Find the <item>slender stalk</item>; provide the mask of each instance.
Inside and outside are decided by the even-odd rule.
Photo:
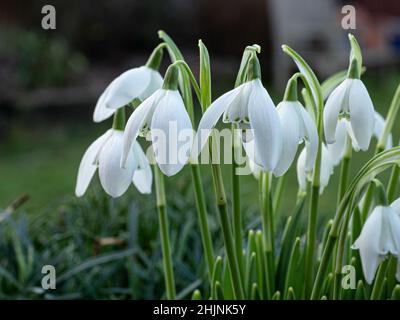
[[[287,179],[287,175],[286,174],[278,178],[278,181],[276,185],[275,191],[273,197],[273,211],[275,216],[277,216],[279,212],[282,201],[283,191]]]
[[[380,299],[384,283],[386,272],[388,265],[388,259],[386,259],[380,266],[377,272],[373,288],[371,293],[370,300],[378,300]]]
[[[224,187],[223,182],[221,169],[219,164],[212,164],[212,174],[218,210],[219,218],[223,235],[225,245],[229,268],[230,268],[231,280],[235,298],[240,299],[244,299],[244,292],[241,274],[238,262],[236,255],[234,242],[232,236],[232,231],[231,227],[229,223],[229,218],[227,208],[226,196]],[[212,155],[217,152],[213,137],[211,137],[211,149]]]
[[[242,235],[242,218],[241,213],[240,190],[240,176],[236,172],[238,165],[236,159],[236,153],[240,151],[240,145],[235,134],[236,127],[233,123],[232,128],[232,170],[231,174],[232,184],[232,209],[234,238],[236,254],[238,260],[239,266],[242,276],[244,276],[243,250]]]
[[[198,219],[199,220],[200,230],[204,252],[205,252],[205,258],[207,266],[209,280],[211,285],[213,268],[214,264],[214,254],[211,236],[208,223],[206,205],[204,194],[201,181],[201,176],[199,166],[194,164],[190,164],[191,169],[192,177],[194,187],[196,203]]]
[[[166,205],[165,189],[164,182],[164,178],[157,165],[155,165],[154,170],[156,191],[157,207],[159,216],[160,234],[163,258],[163,264],[167,299],[174,300],[176,296],[175,288],[175,284],[170,246],[169,233],[168,219]]]
[[[334,269],[334,280],[333,285],[334,283],[333,292],[333,299],[336,300],[340,298],[340,292],[341,272],[341,268],[343,264],[344,252],[345,244],[347,236],[348,224],[350,220],[350,214],[348,214],[343,222],[339,236],[339,240],[337,244],[337,248],[335,264]]]
[[[170,37],[161,30],[158,35],[165,41],[164,45],[168,50],[173,64],[169,67],[178,66],[181,70],[182,81],[180,83],[180,87],[183,94],[184,102],[193,126],[195,123],[193,105],[193,98],[191,92],[191,84],[200,103],[203,105],[202,94],[208,92],[207,88],[202,87],[201,90],[190,68],[184,60],[184,58],[178,48]],[[208,276],[211,282],[214,262],[214,255],[210,231],[209,231],[206,205],[199,166],[196,164],[190,164],[196,202],[197,212],[202,240],[208,272]],[[212,84],[208,83],[209,87]],[[208,98],[206,93],[205,97]]]
[[[334,248],[337,237],[333,234],[329,234],[320,262],[320,263],[314,283],[314,284],[311,295],[311,299],[314,300],[320,299],[320,293],[323,280],[324,279],[326,270],[330,261],[332,251]]]
[[[390,202],[394,201],[396,192],[397,185],[399,180],[400,168],[398,165],[395,165],[392,169],[392,170],[388,184],[387,193],[388,198],[389,202]]]
[[[351,140],[348,135],[347,137],[346,135],[346,150],[342,161],[340,175],[339,185],[338,192],[337,205],[338,207],[346,191],[348,178],[350,161],[352,154],[352,147]]]
[[[270,299],[275,291],[275,275],[274,232],[274,225],[273,218],[272,205],[270,191],[270,174],[263,172],[260,176],[260,189],[262,202],[261,211],[261,216],[263,232],[264,248],[265,267],[267,290],[267,297]]]
[[[319,185],[312,185],[311,189],[310,208],[308,221],[306,242],[305,255],[305,285],[304,290],[305,298],[307,298],[311,289],[313,277],[314,277],[314,264],[315,258],[316,238],[317,218],[319,199]]]

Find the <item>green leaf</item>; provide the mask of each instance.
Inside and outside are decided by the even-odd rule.
[[[322,93],[321,86],[315,74],[311,68],[299,54],[294,50],[287,45],[283,45],[282,50],[292,58],[297,66],[301,74],[305,77],[306,81],[305,85],[310,92],[314,102],[314,106],[317,108],[322,108],[323,104],[323,98]]]
[[[366,290],[364,284],[362,280],[359,280],[357,285],[355,297],[356,300],[366,300],[367,298]]]
[[[298,199],[292,214],[287,220],[282,236],[281,243],[281,250],[278,263],[277,270],[277,276],[279,287],[283,287],[286,278],[288,262],[295,242],[296,237],[299,235],[299,229],[301,213],[303,212],[305,201],[305,195],[299,195]]]
[[[122,259],[131,256],[137,252],[137,248],[132,248],[134,249],[129,249],[115,252],[92,258],[87,259],[87,260],[61,275],[61,276],[57,277],[57,283],[60,283],[71,278],[79,273],[91,268],[107,263]]]
[[[287,292],[286,299],[289,300],[296,300],[295,292],[294,291],[292,287],[289,287]]]
[[[192,300],[202,300],[201,293],[197,288],[193,293],[192,296]]]
[[[211,75],[210,60],[208,51],[202,40],[199,40],[198,46],[199,44],[200,60],[200,80],[201,100],[201,104],[202,112],[204,113],[206,109],[211,103],[212,99],[211,94]]]
[[[398,283],[393,290],[392,292],[391,299],[392,300],[400,300],[400,286]]]
[[[186,108],[193,123],[194,116],[193,109],[193,102],[189,76],[186,71],[180,68],[181,75],[182,77],[182,81],[180,81],[180,87],[183,95],[183,99],[185,103]],[[185,61],[184,57],[175,43],[164,31],[160,30],[158,33],[159,37],[167,44],[167,49],[171,59],[173,63],[179,60]]]
[[[251,296],[250,299],[252,300],[256,300],[260,299],[259,289],[257,283],[253,283],[252,286],[251,292]]]
[[[284,289],[284,293],[287,292],[288,288],[294,285],[295,281],[299,276],[298,271],[298,263],[300,259],[299,259],[301,254],[300,249],[301,242],[300,238],[296,238],[293,247],[288,264],[285,283]]]
[[[215,294],[216,300],[222,300],[224,299],[224,295],[222,287],[220,282],[218,280],[215,284]]]
[[[272,300],[280,300],[281,296],[281,295],[280,291],[276,291],[273,295],[271,299]]]
[[[256,234],[256,248],[257,252],[256,253],[257,275],[257,282],[259,287],[259,291],[261,299],[262,299],[267,296],[266,291],[266,279],[264,279],[266,275],[265,272],[265,259],[263,258],[265,253],[263,246],[263,237],[262,233],[259,229]]]
[[[212,297],[215,297],[215,285],[217,281],[220,282],[222,281],[222,257],[218,256],[215,261],[212,276],[212,288],[211,292]]]
[[[251,257],[249,262],[246,266],[245,277],[245,287],[247,295],[250,295],[251,293],[251,288],[250,283],[253,283],[255,279],[252,278],[256,275],[257,275],[256,262],[256,253],[254,252],[252,252]]]

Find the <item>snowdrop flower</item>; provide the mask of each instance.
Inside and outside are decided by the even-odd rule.
[[[120,75],[109,84],[98,100],[94,111],[93,118],[94,122],[100,122],[108,118],[113,115],[116,109],[123,107],[136,99],[143,101],[158,89],[161,88],[163,80],[162,77],[158,71],[158,68],[162,58],[162,51],[157,47],[153,52],[146,65],[126,71]]]
[[[371,284],[374,278],[379,265],[388,255],[390,253],[398,256],[400,252],[400,218],[396,213],[396,211],[392,205],[387,207],[380,206],[375,207],[365,223],[363,227],[360,235],[353,245],[351,249],[358,249],[360,253],[363,271],[366,280],[368,284]],[[397,280],[400,281],[399,263],[398,265]]]
[[[322,144],[321,166],[320,171],[320,194],[323,194],[324,188],[328,185],[330,177],[333,173],[334,166],[326,146]],[[305,191],[307,187],[307,180],[311,182],[312,180],[312,172],[307,172],[306,168],[307,150],[305,147],[300,154],[297,163],[297,176],[300,189]]]
[[[123,145],[123,131],[114,129],[110,129],[91,144],[84,154],[79,167],[75,193],[79,197],[83,196],[98,168],[100,182],[106,193],[113,197],[120,197],[128,188],[132,181],[141,193],[151,193],[152,173],[146,157],[138,142],[129,151],[127,164],[126,168],[120,168],[120,157]]]
[[[346,151],[346,142],[349,123],[346,119],[341,119],[338,123],[335,136],[335,142],[332,144],[328,144],[327,146],[333,162],[335,166],[339,164],[343,157]],[[373,135],[378,141],[384,129],[385,122],[384,118],[377,112],[375,110],[374,115],[375,120],[374,125]],[[392,148],[393,144],[392,139],[392,135],[390,134],[387,140],[386,149]],[[358,149],[354,143],[352,139],[352,141],[353,149]]]
[[[140,134],[143,137],[150,136],[154,153],[155,159],[161,171],[167,176],[171,176],[179,172],[187,162],[193,140],[193,131],[191,121],[187,112],[181,96],[177,88],[178,82],[178,70],[176,66],[172,66],[167,71],[164,82],[163,87],[155,92],[137,107],[128,120],[124,133],[121,166],[125,168],[132,145]]]
[[[318,133],[314,122],[311,117],[302,105],[297,99],[297,75],[294,75],[289,81],[285,93],[284,100],[278,104],[277,111],[282,125],[283,133],[283,145],[280,159],[274,171],[275,176],[281,176],[288,170],[295,157],[299,144],[305,141],[306,154],[305,165],[305,171],[310,172],[314,166],[318,149]]]
[[[360,79],[356,78],[356,74],[360,74],[357,70],[357,63],[355,59],[351,63],[350,69],[348,77],[336,88],[333,91],[328,98],[325,106],[323,115],[325,136],[327,143],[331,144],[335,142],[338,120],[345,119],[348,123],[345,128],[352,140],[352,144],[356,151],[360,149],[364,151],[368,149],[374,130],[374,125],[375,117],[373,104],[366,88]]]
[[[191,159],[196,159],[207,142],[212,130],[222,115],[223,122],[228,123],[236,123],[242,131],[241,139],[245,150],[250,159],[261,167],[263,171],[272,171],[276,166],[281,153],[282,143],[282,130],[277,112],[273,102],[268,93],[261,83],[260,74],[260,67],[257,57],[250,58],[249,67],[248,81],[234,89],[224,94],[212,103],[205,112],[199,124],[197,133],[191,155]],[[251,149],[248,144],[254,144]],[[249,152],[254,148],[254,152]]]

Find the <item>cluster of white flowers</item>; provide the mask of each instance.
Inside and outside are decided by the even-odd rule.
[[[250,161],[250,166],[256,176],[261,172],[271,172],[278,177],[286,173],[294,161],[300,144],[304,142],[305,146],[297,159],[297,176],[300,189],[306,190],[307,180],[311,181],[320,142],[314,116],[297,100],[297,80],[301,75],[296,73],[288,82],[283,100],[276,106],[261,81],[261,74],[258,60],[255,54],[250,58],[245,82],[216,99],[205,111],[199,123],[196,135],[193,130],[192,123],[178,89],[179,69],[172,64],[168,69],[164,79],[156,69],[148,65],[126,71],[109,84],[98,100],[93,117],[94,122],[100,122],[114,115],[114,126],[93,142],[86,151],[79,166],[76,188],[76,196],[84,195],[97,169],[102,187],[111,197],[118,197],[125,193],[132,182],[141,193],[151,193],[153,176],[148,157],[154,157],[156,163],[164,175],[171,176],[179,172],[188,161],[196,161],[221,117],[224,123],[234,124],[240,131],[240,141]],[[335,167],[340,164],[346,153],[348,140],[355,151],[368,149],[372,137],[381,137],[385,120],[375,110],[367,90],[361,80],[349,73],[347,78],[331,92],[325,104],[323,115],[323,126],[326,143],[322,142],[320,174],[320,194],[327,185]],[[400,199],[386,207],[376,206],[368,218],[359,237],[352,247],[360,250],[364,274],[368,283],[372,282],[379,263],[389,254],[400,255]],[[137,141],[138,136],[146,137],[151,143],[150,154],[146,155]],[[133,102],[138,104],[125,125],[125,107]],[[179,133],[186,130],[190,133],[185,141],[179,138]],[[392,139],[389,135],[386,147],[392,148]],[[167,138],[162,140],[157,134],[160,130]],[[171,143],[175,146],[178,155],[171,151]],[[400,263],[396,274],[400,282]],[[175,124],[175,132],[171,132],[171,123]]]
[[[194,131],[181,96],[177,88],[163,88],[163,79],[157,70],[144,66],[126,71],[110,83],[98,100],[94,113],[93,120],[97,122],[107,119],[119,109],[136,100],[141,102],[130,116],[123,134],[120,130],[112,129],[93,143],[83,157],[79,171],[76,192],[78,196],[83,195],[96,168],[99,167],[100,180],[105,191],[114,197],[119,196],[125,192],[129,185],[126,180],[132,180],[141,192],[151,192],[151,171],[146,157],[136,140],[139,135],[148,137],[151,142],[156,161],[164,174],[170,176],[179,172],[189,159],[195,161],[206,144],[211,133],[220,118],[226,123],[235,123],[242,134],[240,135],[243,147],[250,161],[250,166],[255,174],[261,171],[273,172],[275,176],[281,176],[287,172],[295,158],[299,144],[305,141],[305,147],[299,155],[297,163],[297,175],[300,188],[305,189],[307,180],[311,180],[318,149],[318,134],[314,120],[307,110],[297,99],[297,75],[289,80],[284,99],[276,107],[269,94],[262,84],[258,60],[255,56],[251,61],[246,82],[216,99],[207,109],[199,123],[196,136],[189,135],[184,142],[171,132],[170,123],[175,122],[177,133],[185,130]],[[322,143],[322,157],[320,175],[320,193],[324,190],[334,169],[341,161],[345,153],[347,136],[351,141],[354,150],[367,150],[372,136],[379,137],[383,129],[384,119],[375,111],[370,97],[362,81],[358,79],[347,78],[331,92],[327,100],[324,110],[324,127],[326,144]],[[176,144],[175,150],[180,153],[182,148],[189,145],[179,156],[171,153],[170,144]],[[168,139],[161,139],[154,133],[158,131],[164,132]],[[391,136],[387,144],[388,148],[392,146]],[[143,177],[146,181],[139,182],[137,176]]]

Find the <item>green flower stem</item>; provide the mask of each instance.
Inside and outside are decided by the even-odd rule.
[[[392,99],[386,119],[384,129],[382,135],[381,135],[377,145],[377,150],[380,151],[384,150],[387,143],[388,138],[391,132],[399,110],[400,106],[400,84],[399,84]]]
[[[346,191],[348,178],[350,161],[352,154],[352,145],[351,140],[348,135],[347,137],[346,135],[346,149],[342,162],[341,167],[339,184],[338,191],[337,205],[338,207]]]
[[[348,234],[347,229],[348,231],[348,224],[350,220],[350,214],[347,214],[342,226],[341,227],[340,235],[339,236],[339,240],[337,244],[337,249],[335,263],[333,277],[334,275],[333,286],[333,299],[336,300],[340,298],[341,271],[344,255],[343,253],[345,248],[346,239]]]
[[[176,296],[175,288],[175,284],[170,246],[169,233],[168,219],[166,206],[166,202],[164,180],[163,174],[162,174],[157,165],[154,165],[154,169],[156,192],[157,207],[159,216],[160,234],[163,258],[163,264],[167,299],[174,300]]]
[[[305,288],[304,293],[306,298],[308,297],[311,290],[312,283],[314,276],[314,263],[315,259],[316,239],[317,217],[318,212],[319,196],[319,184],[317,185],[312,185],[311,189],[310,208],[308,220],[306,241],[305,256]]]
[[[392,169],[392,171],[389,179],[387,191],[387,195],[388,197],[389,203],[393,202],[395,200],[397,185],[399,180],[400,168],[398,165],[395,165]]]
[[[177,66],[181,69],[182,73],[186,73],[189,78],[190,81],[194,90],[199,101],[201,101],[201,92],[200,87],[199,87],[194,75],[193,74],[190,68],[185,61],[181,60],[177,60],[170,66]]]
[[[123,131],[125,127],[126,120],[126,116],[125,109],[124,107],[117,109],[114,114],[112,127],[114,130],[118,130]]]
[[[382,292],[388,264],[389,259],[386,259],[380,266],[377,272],[373,288],[371,293],[370,300],[378,300],[381,298],[381,294]]]
[[[276,185],[274,194],[273,195],[273,211],[275,216],[277,216],[280,210],[280,208],[282,201],[283,196],[283,192],[287,178],[287,176],[286,174],[280,177],[279,177]],[[296,204],[297,202],[299,200],[296,200]]]
[[[232,184],[232,209],[234,238],[236,254],[242,278],[244,279],[243,243],[242,242],[242,221],[240,195],[240,177],[236,172],[239,166],[236,160],[240,154],[242,146],[236,135],[237,125],[232,124],[231,128],[232,134],[232,153],[233,157],[232,162],[231,178]],[[257,44],[253,46],[247,46],[244,52],[235,83],[235,87],[239,86],[247,80],[249,73],[260,76],[259,64],[256,56],[256,52],[260,52],[260,48]],[[252,70],[248,69],[252,68]]]
[[[238,260],[236,254],[234,241],[232,237],[232,230],[229,221],[226,198],[221,169],[219,164],[211,164],[214,189],[215,191],[219,217],[225,245],[229,268],[230,268],[231,280],[235,298],[242,300],[245,298],[244,293],[244,289],[241,275]],[[211,141],[211,152],[212,158],[217,151],[212,134]]]
[[[190,164],[196,202],[197,212],[202,240],[203,247],[208,270],[208,275],[211,282],[214,263],[214,255],[211,234],[209,228],[207,214],[206,204],[201,178],[200,169],[197,164]],[[201,101],[201,95],[205,90],[200,91],[199,86],[190,68],[186,63],[183,56],[171,38],[164,31],[159,31],[159,36],[164,40],[174,67],[179,67],[181,70],[182,80],[180,84],[181,91],[183,92],[183,99],[193,126],[194,124],[194,118],[193,101],[190,83],[191,83],[195,91],[197,98]],[[210,281],[210,287],[212,284]]]
[[[214,265],[214,254],[212,242],[211,235],[209,228],[207,216],[206,203],[202,186],[200,170],[199,166],[194,164],[190,164],[192,177],[195,193],[196,204],[202,242],[205,254],[205,258],[208,270],[208,274],[211,285],[212,276]]]
[[[263,172],[260,176],[260,198],[262,199],[261,214],[262,225],[263,231],[265,267],[266,280],[267,294],[267,298],[271,298],[275,290],[275,269],[274,236],[274,226],[273,217],[271,196],[270,191],[270,174]]]
[[[317,130],[319,139],[317,155],[314,169],[312,182],[310,202],[310,208],[308,220],[305,254],[305,277],[304,296],[308,297],[311,291],[314,277],[314,266],[316,243],[316,233],[319,197],[321,160],[322,149],[323,129],[323,108],[324,106],[322,90],[319,82],[313,71],[301,56],[287,45],[283,45],[282,50],[292,58],[298,67],[302,75],[303,82],[309,94],[312,99],[310,99],[313,105],[313,109],[315,109],[314,118],[316,121]]]
[[[236,127],[233,123],[232,128],[232,154],[233,156],[231,177],[232,179],[232,206],[233,220],[234,238],[236,254],[237,257],[242,278],[244,277],[243,247],[242,238],[242,229],[243,231],[242,222],[241,208],[240,195],[240,176],[235,172],[238,168],[238,164],[236,160],[236,156],[241,150],[241,146],[235,134]]]

